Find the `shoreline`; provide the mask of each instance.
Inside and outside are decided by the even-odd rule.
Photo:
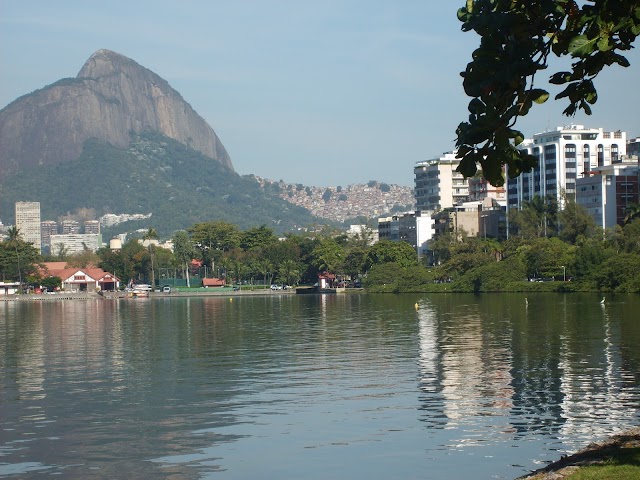
[[[611,436],[603,440],[593,442],[572,455],[564,456],[548,465],[523,476],[519,477],[514,480],[562,480],[577,472],[581,467],[601,465],[613,458],[619,456],[626,449],[636,449],[640,448],[640,427],[636,427]]]
[[[42,302],[72,300],[103,300],[126,299],[135,299],[126,292],[122,292],[84,292],[45,294],[20,294],[4,295],[0,296],[0,302]],[[149,296],[144,298],[167,298],[190,297],[230,297],[243,296],[290,295],[295,294],[295,289],[271,291],[270,289],[266,289],[246,291],[235,291],[231,290],[217,291],[209,289],[203,289],[203,291],[191,291],[187,292],[173,291],[170,293],[154,292],[150,292]]]

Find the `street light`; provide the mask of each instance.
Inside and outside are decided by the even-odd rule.
[[[566,267],[563,265],[560,267],[563,268],[563,281],[567,282],[566,281]]]

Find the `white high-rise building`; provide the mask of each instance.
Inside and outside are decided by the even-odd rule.
[[[535,196],[543,197],[550,195],[556,198],[562,207],[564,195],[575,198],[576,190],[576,180],[599,167],[610,165],[626,155],[626,131],[605,132],[602,128],[596,129],[586,128],[582,125],[571,125],[535,134],[532,139],[526,140],[518,148],[526,150],[538,160],[536,165],[529,173],[523,173],[515,179],[507,178],[508,208],[520,208],[522,202],[531,200]]]
[[[462,174],[455,171],[461,161],[456,156],[456,152],[446,152],[440,158],[418,162],[414,168],[416,210],[432,212],[442,210],[469,201],[469,184]]]
[[[24,241],[30,243],[41,253],[41,225],[40,202],[16,202],[15,207],[15,225]]]

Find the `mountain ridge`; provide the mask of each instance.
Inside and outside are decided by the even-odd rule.
[[[170,236],[174,231],[186,228],[197,222],[223,220],[247,228],[266,225],[279,232],[292,231],[318,223],[318,219],[312,216],[306,209],[293,205],[267,192],[250,176],[241,176],[231,169],[176,141],[155,132],[142,132],[132,136],[130,144],[124,149],[95,139],[86,140],[81,156],[72,161],[16,172],[0,180],[0,209],[3,221],[11,221],[15,201],[38,201],[41,205],[41,219],[53,220],[79,208],[93,209],[98,216],[107,213],[152,213],[151,218],[123,225],[109,231],[109,235],[142,228],[154,227],[164,237]]]
[[[89,57],[75,78],[65,78],[16,99],[0,111],[0,178],[19,169],[61,163],[76,159],[80,154],[86,140],[93,138],[124,148],[129,144],[131,132],[156,131],[194,149],[232,169],[232,162],[222,143],[213,130],[166,80],[128,57],[102,48]]]

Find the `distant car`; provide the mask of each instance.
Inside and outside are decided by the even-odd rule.
[[[162,288],[162,292],[165,293],[171,293],[171,286],[167,285],[164,285]]]
[[[270,288],[272,289],[270,290],[281,290],[284,288],[280,285],[274,284],[272,284]]]

